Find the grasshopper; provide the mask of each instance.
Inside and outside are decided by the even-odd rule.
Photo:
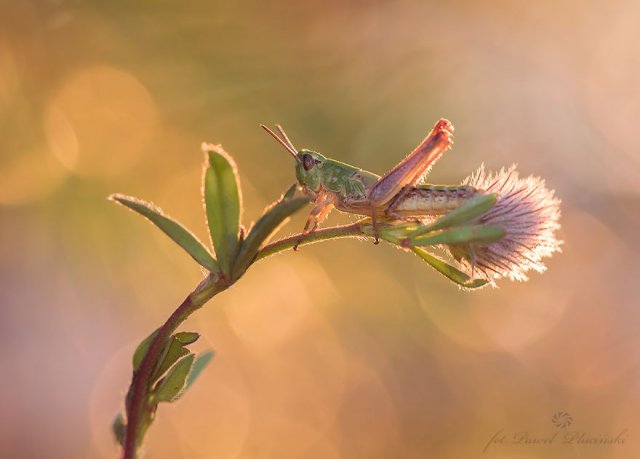
[[[378,222],[405,220],[422,221],[431,217],[444,214],[456,208],[466,201],[478,195],[481,191],[469,186],[446,186],[421,183],[433,165],[452,144],[453,126],[447,119],[440,119],[425,139],[404,159],[381,177],[369,171],[328,158],[321,154],[307,149],[297,150],[280,125],[275,125],[280,136],[265,125],[260,125],[293,156],[296,162],[296,177],[305,194],[313,201],[314,206],[307,219],[300,242],[309,234],[313,232],[334,207],[343,212],[371,217],[376,245],[378,241]]]

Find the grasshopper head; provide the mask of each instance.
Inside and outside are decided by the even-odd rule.
[[[322,163],[327,159],[322,154],[305,149],[301,149],[297,154],[296,176],[299,183],[305,190],[307,192],[315,193],[321,189],[322,170]]]
[[[265,125],[260,126],[277,141],[293,156],[296,161],[296,176],[299,183],[304,189],[304,192],[313,194],[319,191],[321,186],[321,166],[326,159],[323,155],[309,150],[304,149],[297,151],[280,125],[275,126],[281,136],[279,136],[273,131]]]

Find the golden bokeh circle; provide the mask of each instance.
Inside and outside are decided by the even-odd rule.
[[[50,146],[65,166],[71,168],[78,174],[88,176],[111,176],[120,174],[129,169],[150,153],[150,143],[156,130],[157,120],[157,109],[154,101],[144,85],[133,75],[123,70],[108,66],[96,66],[83,69],[68,79],[52,100],[45,116],[44,127]]]

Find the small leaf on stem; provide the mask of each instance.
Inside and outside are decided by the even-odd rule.
[[[198,333],[194,332],[179,332],[174,335],[174,337],[178,340],[179,340],[181,344],[186,345],[192,344],[198,340],[200,336]]]
[[[163,351],[163,353],[158,365],[155,370],[151,379],[151,383],[162,376],[173,364],[181,358],[189,353],[189,350],[185,348],[181,342],[174,336],[170,341]]]
[[[155,397],[158,402],[173,402],[177,399],[185,386],[187,378],[191,370],[195,358],[195,354],[191,353],[177,362],[169,371],[166,376],[159,381],[155,388],[154,393]]]
[[[166,215],[158,208],[149,203],[143,201],[136,198],[119,194],[112,194],[109,198],[138,213],[145,217],[153,223],[182,248],[203,267],[212,272],[217,272],[219,269],[217,262],[201,242],[190,232],[183,226]]]
[[[426,250],[418,247],[412,247],[411,250],[435,269],[449,279],[462,287],[469,289],[473,289],[481,287],[487,284],[489,281],[482,279],[472,279],[466,274],[454,267],[427,252]]]
[[[207,351],[197,356],[191,368],[191,371],[188,376],[184,389],[176,398],[180,398],[193,384],[197,378],[198,378],[202,371],[209,363],[212,359],[215,354],[211,351]]]
[[[126,425],[123,414],[119,412],[115,417],[112,424],[112,431],[116,440],[118,444],[122,446],[124,443],[124,438],[126,430]]]
[[[148,349],[153,339],[158,331],[157,329],[144,339],[138,346],[134,352],[133,357],[133,367],[134,371],[138,369],[147,352]]]
[[[498,241],[504,237],[506,231],[502,228],[497,226],[486,226],[475,225],[471,226],[457,227],[452,229],[440,231],[432,235],[420,236],[414,239],[409,237],[406,241],[406,246],[428,246],[444,244],[449,245],[474,243],[485,244],[490,244]]]

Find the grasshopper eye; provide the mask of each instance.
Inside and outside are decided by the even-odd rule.
[[[310,154],[304,154],[302,157],[302,161],[304,169],[308,171],[314,167],[317,162]]]

